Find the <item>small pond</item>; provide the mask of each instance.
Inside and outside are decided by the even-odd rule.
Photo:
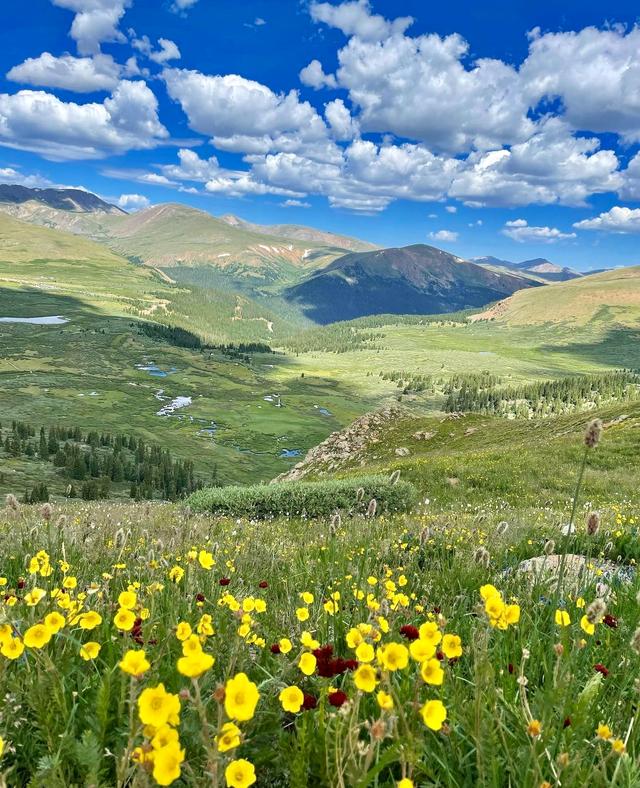
[[[297,449],[282,449],[280,453],[280,458],[293,458],[301,456],[301,450]]]
[[[147,364],[137,364],[136,367],[137,370],[148,372],[151,376],[156,377],[164,378],[171,374],[175,373],[177,370],[174,366],[167,370],[162,369],[154,363],[149,363]]]
[[[70,321],[59,314],[54,316],[30,317],[0,317],[0,323],[15,323],[39,325],[61,325]]]

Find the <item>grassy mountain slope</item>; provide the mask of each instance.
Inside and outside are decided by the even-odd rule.
[[[234,215],[227,214],[218,218],[231,226],[243,228],[252,232],[276,236],[301,241],[306,241],[352,251],[369,251],[379,248],[374,244],[355,238],[300,225],[287,224],[265,225],[250,223]]]
[[[365,472],[388,474],[399,470],[403,479],[414,482],[438,509],[502,501],[513,507],[534,506],[542,502],[565,507],[575,487],[576,469],[580,464],[584,427],[595,414],[582,412],[536,421],[510,420],[474,414],[438,416],[427,416],[400,409],[366,417],[350,428],[348,453],[340,450],[341,443],[339,435],[325,451],[315,451],[284,478],[319,479],[359,475]],[[604,437],[598,451],[592,457],[586,480],[594,506],[610,500],[613,490],[620,499],[636,497],[640,474],[637,465],[637,445],[640,426],[640,402],[613,404],[596,411],[605,423]],[[406,456],[398,456],[397,451],[406,452]]]
[[[206,267],[220,271],[230,283],[254,288],[297,281],[309,270],[325,265],[344,253],[343,248],[312,240],[298,241],[231,225],[202,211],[181,204],[162,204],[130,215],[122,214],[114,215],[102,212],[82,213],[57,209],[32,200],[25,203],[0,203],[0,210],[22,220],[83,235],[108,246],[117,253],[141,263],[157,268],[190,267]]]
[[[22,222],[0,212],[0,287],[37,288],[81,299],[107,314],[124,315],[176,325],[198,332],[207,342],[220,343],[232,341],[270,341],[291,331],[291,326],[282,314],[275,315],[267,304],[259,304],[242,294],[219,288],[210,283],[205,288],[189,282],[178,284],[167,273],[149,266],[138,265],[98,243],[74,234]],[[64,212],[70,216],[81,215]]]
[[[568,323],[576,325],[585,325],[593,321],[600,322],[610,327],[617,325],[636,327],[640,326],[640,267],[636,266],[592,275],[567,282],[561,282],[545,287],[544,292],[521,291],[478,315],[478,319],[489,319],[512,325],[538,325],[546,323]]]
[[[377,313],[426,314],[454,311],[484,304],[535,284],[520,277],[490,271],[441,250],[425,245],[414,245],[408,247],[345,255],[286,292],[287,299],[300,305],[313,322],[325,323]]]
[[[93,241],[60,231],[34,226],[0,213],[0,283],[9,286],[36,287],[95,300],[109,301],[121,311],[126,311],[126,307],[155,311],[161,303],[154,291],[166,289],[157,274],[150,269],[132,265],[129,261]]]

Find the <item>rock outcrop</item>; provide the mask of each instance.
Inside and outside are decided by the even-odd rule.
[[[363,451],[372,444],[379,443],[382,434],[388,427],[390,423],[402,417],[405,412],[403,408],[393,405],[364,415],[353,422],[343,430],[332,433],[327,439],[309,451],[304,459],[287,472],[278,476],[272,481],[292,481],[302,479],[312,473],[320,474],[324,471],[332,471],[343,465],[358,462]]]

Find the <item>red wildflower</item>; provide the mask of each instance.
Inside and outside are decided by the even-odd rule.
[[[199,602],[204,602],[205,600],[205,595],[202,593],[197,593],[196,596],[196,601]]]
[[[311,710],[316,708],[317,704],[317,699],[312,695],[304,692],[304,698],[302,706],[303,710]]]
[[[343,691],[339,690],[328,695],[328,700],[331,705],[337,708],[339,708],[348,700],[348,696]]]
[[[617,628],[618,624],[618,619],[614,616],[610,614],[606,614],[603,618],[603,623],[609,627],[613,629]]]
[[[435,657],[436,655],[436,659],[441,661],[444,660],[445,656],[443,652],[441,651],[437,651]]]
[[[260,581],[259,586],[259,588],[264,589],[268,588],[268,582],[263,580],[264,581]]]
[[[564,720],[563,724],[563,728],[566,728],[571,726],[572,722],[570,717],[566,717]]]
[[[403,625],[400,629],[400,634],[404,636],[407,639],[412,641],[419,638],[419,632],[418,628],[412,625]]]
[[[275,654],[279,654],[281,653],[281,649],[279,643],[275,643],[271,645],[270,649],[271,653]]]
[[[219,585],[222,586],[227,586],[231,583],[230,578],[224,577],[219,580]]]
[[[594,665],[594,669],[605,677],[609,676],[609,671],[602,663],[598,663]]]

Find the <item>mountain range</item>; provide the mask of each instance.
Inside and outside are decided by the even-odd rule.
[[[516,271],[543,281],[566,281],[583,276],[583,274],[568,267],[563,267],[544,258],[536,258],[519,262],[515,262],[504,260],[490,256],[472,258],[472,262],[492,270]]]
[[[129,214],[91,193],[76,189],[30,189],[22,186],[0,185],[0,210],[18,220],[89,239],[132,263],[154,270],[167,283],[206,292],[228,293],[242,299],[244,314],[257,314],[267,327],[275,314],[300,326],[300,321],[321,324],[381,313],[434,314],[483,307],[499,301],[494,317],[502,315],[512,293],[535,290],[544,285],[591,278],[542,258],[513,262],[489,256],[467,260],[425,244],[383,250],[366,241],[299,225],[258,225],[229,214],[221,217],[177,203],[160,204]],[[524,296],[515,303],[528,304],[535,296]],[[78,257],[87,260],[86,248]],[[21,232],[21,243],[29,235]],[[73,242],[66,238],[65,249]]]

